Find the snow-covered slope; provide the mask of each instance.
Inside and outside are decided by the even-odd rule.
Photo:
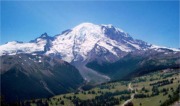
[[[163,47],[164,46],[151,45],[150,49],[153,49],[158,51],[162,51],[163,49],[166,50],[171,50],[175,52],[179,52],[180,50],[180,49],[173,48]]]
[[[45,50],[44,49],[45,41],[39,42],[42,44],[36,43],[20,43],[16,41],[11,41],[13,42],[8,42],[7,44],[0,46],[0,55],[6,54],[13,55],[17,53],[31,53],[41,51]]]
[[[34,40],[30,41],[31,42],[26,43],[15,41],[9,42],[5,44],[0,46],[0,55],[14,55],[18,53],[43,53],[45,51],[45,47],[48,43],[49,39],[53,39],[51,38],[45,33],[43,34],[39,37]]]

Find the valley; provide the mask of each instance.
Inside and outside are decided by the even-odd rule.
[[[102,83],[110,81],[110,77],[106,75],[103,75],[103,74],[96,71],[92,69],[87,67],[84,63],[79,64],[81,65],[75,65],[76,67],[84,78],[86,82],[93,85],[97,85]]]
[[[24,104],[27,104],[33,106],[44,105],[57,106],[61,105],[68,106],[88,106],[105,105],[130,106],[168,106],[179,100],[178,98],[180,86],[179,71],[179,69],[164,69],[166,70],[162,70],[138,77],[135,78],[129,81],[116,81],[102,84],[89,90],[66,94],[59,95],[49,98],[30,100],[32,101],[25,101]],[[134,105],[129,105],[132,104]]]

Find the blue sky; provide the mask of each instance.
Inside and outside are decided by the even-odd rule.
[[[49,36],[53,36],[60,33],[64,30],[71,28],[81,23],[86,22],[90,22],[96,24],[111,24],[124,30],[124,31],[129,33],[132,37],[146,41],[152,44],[163,46],[179,48],[179,1],[147,1],[111,1],[78,1],[55,1],[51,2],[47,1],[28,1],[24,2],[10,1],[1,1],[1,40],[0,44],[3,44],[9,41],[13,41],[14,40],[27,42],[41,35],[42,33],[47,32]]]

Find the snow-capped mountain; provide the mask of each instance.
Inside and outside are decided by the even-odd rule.
[[[86,67],[87,64],[91,62],[96,61],[100,64],[105,62],[112,63],[117,61],[125,56],[130,53],[136,53],[144,55],[143,52],[148,51],[145,53],[151,52],[151,54],[153,54],[152,52],[162,52],[168,55],[168,52],[176,52],[180,51],[179,49],[175,49],[171,48],[163,47],[158,46],[149,44],[141,40],[138,40],[134,39],[127,33],[122,30],[111,25],[97,25],[90,23],[83,23],[71,29],[64,31],[60,34],[53,37],[48,36],[46,33],[43,34],[39,37],[26,43],[14,41],[13,42],[9,42],[5,44],[0,46],[0,55],[13,55],[23,53],[37,54],[41,54],[48,55],[54,57],[59,58],[68,62],[74,65],[80,72],[84,79],[89,80],[95,80],[100,83],[110,79],[109,77],[98,73],[89,68]]]
[[[58,56],[62,58],[64,60],[68,62],[85,61],[87,60],[98,59],[101,57],[102,60],[107,61],[115,61],[130,52],[142,50],[153,49],[158,49],[162,47],[160,47],[148,44],[146,42],[139,40],[134,39],[127,33],[122,30],[111,25],[97,25],[90,23],[83,23],[69,30],[64,31],[62,34],[57,35],[53,37],[49,37],[46,33],[43,34],[39,37],[27,43],[24,43],[15,41],[9,42],[6,44],[0,46],[0,55],[4,55],[6,54],[13,55],[19,53],[39,53],[49,55]]]
[[[70,62],[80,61],[84,61],[88,59],[96,58],[96,56],[98,56],[103,55],[108,61],[108,57],[115,58],[120,58],[125,53],[126,53],[137,50],[141,50],[148,49],[146,48],[150,46],[144,42],[139,40],[135,40],[126,33],[124,32],[120,29],[116,28],[111,25],[95,25],[91,23],[84,23],[77,26],[70,30],[66,31],[65,32],[61,34],[56,36],[52,42],[52,46],[50,50],[45,53],[48,54],[53,54],[58,53],[61,55],[62,59],[67,61]]]

